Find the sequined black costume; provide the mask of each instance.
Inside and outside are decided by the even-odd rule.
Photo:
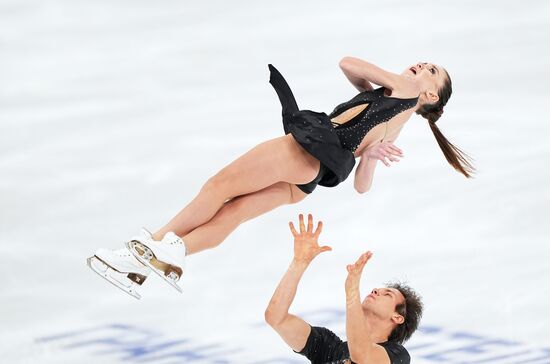
[[[307,151],[321,162],[319,172],[316,178],[309,183],[297,186],[306,193],[311,193],[315,188],[317,184],[328,187],[332,187],[337,185],[348,177],[355,164],[355,151],[369,131],[375,126],[390,119],[399,113],[416,105],[418,98],[402,99],[384,96],[384,88],[362,92],[347,102],[338,105],[330,115],[309,110],[300,110],[290,88],[285,80],[275,67],[269,64],[270,74],[270,82],[278,94],[282,107],[283,126],[286,134],[291,133],[298,143]],[[341,125],[333,125],[332,119],[349,109],[364,104],[369,105],[353,118]]]
[[[296,353],[303,355],[309,359],[312,364],[342,364],[355,363],[351,361],[347,342],[342,341],[338,336],[328,329],[321,327],[311,327],[311,332],[308,338],[305,346],[301,351]],[[410,356],[406,349],[400,344],[394,341],[388,341],[378,344],[386,350],[391,364],[410,364]]]
[[[383,87],[370,91],[361,92],[349,101],[338,105],[328,117],[332,119],[340,115],[351,108],[361,105],[368,104],[366,108],[353,118],[341,125],[333,122],[334,128],[339,138],[343,148],[355,152],[363,139],[372,128],[379,124],[387,121],[401,112],[411,108],[417,104],[418,98],[402,99],[385,96]]]

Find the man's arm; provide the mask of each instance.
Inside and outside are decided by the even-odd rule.
[[[372,329],[368,322],[365,318],[361,304],[359,287],[361,274],[365,265],[372,256],[370,251],[361,255],[355,264],[347,265],[348,275],[345,286],[346,290],[346,332],[351,360],[359,364],[390,364],[390,359],[385,349],[373,341],[371,334]]]
[[[293,315],[288,312],[290,306],[294,299],[299,282],[308,265],[308,264],[297,262],[293,260],[284,276],[281,280],[265,312],[265,320],[281,337],[294,351],[301,351],[306,344],[311,328],[309,324],[297,316]]]
[[[303,215],[299,214],[300,228],[300,234],[296,231],[292,222],[289,223],[291,231],[294,237],[294,257],[287,271],[281,280],[273,295],[265,312],[265,320],[281,337],[293,350],[299,352],[305,347],[311,328],[309,324],[300,318],[288,312],[296,293],[298,284],[303,274],[313,259],[322,252],[332,250],[327,246],[320,247],[317,242],[320,233],[322,229],[322,222],[319,222],[315,231],[313,231],[313,223],[311,214],[308,215],[308,221],[307,230],[304,224]]]

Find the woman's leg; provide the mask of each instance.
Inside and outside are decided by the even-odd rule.
[[[304,199],[307,195],[294,185],[284,182],[279,182],[275,184],[259,191],[237,197],[226,203],[210,221],[196,228],[188,234],[182,237],[186,245],[188,255],[196,253],[203,250],[215,247],[221,243],[234,230],[242,223],[265,213],[281,205],[295,203]]]
[[[172,231],[181,236],[185,236],[194,229],[211,220],[228,199],[232,199],[229,204],[239,196],[255,192],[280,182],[287,182],[291,184],[302,184],[310,182],[318,174],[320,163],[300,146],[290,134],[284,136],[261,143],[225,167],[205,183],[197,196],[166,225],[153,235],[155,240],[160,240],[166,232]]]

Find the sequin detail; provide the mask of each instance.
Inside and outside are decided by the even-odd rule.
[[[329,116],[331,119],[354,107],[361,105],[368,104],[368,106],[357,115],[350,120],[342,124],[333,123],[334,129],[339,138],[343,148],[355,152],[369,131],[377,125],[384,122],[388,121],[395,116],[400,113],[415,106],[418,102],[418,98],[403,99],[385,96],[384,93],[385,88],[381,87],[372,91],[365,91],[360,93],[350,100],[337,106]]]

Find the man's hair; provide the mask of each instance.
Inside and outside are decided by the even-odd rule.
[[[402,344],[409,339],[418,327],[423,311],[423,304],[421,300],[421,296],[416,293],[411,287],[401,282],[391,282],[386,285],[389,288],[393,288],[399,290],[405,298],[405,302],[397,305],[395,311],[404,317],[404,322],[396,326],[390,335],[389,340],[397,341],[398,343]]]

